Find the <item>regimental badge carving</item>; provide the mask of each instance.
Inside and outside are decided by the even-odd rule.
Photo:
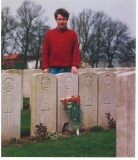
[[[104,83],[106,87],[110,85],[111,83],[111,77],[108,75],[107,74],[104,78]]]
[[[87,76],[85,79],[85,86],[88,88],[92,87],[93,83],[93,78],[91,76]]]
[[[73,79],[71,77],[67,77],[64,81],[64,86],[65,88],[70,90],[73,86]]]
[[[6,92],[12,92],[13,89],[14,91],[14,80],[11,78],[6,78],[3,83],[3,90]]]
[[[51,79],[48,77],[46,77],[42,79],[41,84],[42,88],[47,91],[51,86]]]

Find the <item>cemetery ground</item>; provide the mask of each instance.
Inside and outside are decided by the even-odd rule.
[[[21,139],[17,141],[14,137],[9,140],[2,143],[1,153],[2,153],[1,157],[116,157],[116,129],[106,129],[102,130],[100,126],[96,127],[95,130],[80,130],[80,134],[78,137],[75,132],[64,132],[61,137],[60,137],[56,139],[51,139],[47,137],[43,140],[41,141],[37,139],[35,138],[37,137],[30,137],[30,120],[31,110],[27,108],[29,107],[28,103],[28,99],[24,99],[24,110],[22,110],[21,115]]]

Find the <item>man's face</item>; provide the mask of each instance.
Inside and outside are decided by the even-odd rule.
[[[56,21],[57,23],[57,27],[60,29],[64,29],[67,25],[67,20],[68,22],[67,18],[62,16],[63,15],[58,14],[57,17]]]

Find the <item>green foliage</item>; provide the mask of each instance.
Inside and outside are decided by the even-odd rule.
[[[103,131],[103,127],[101,126],[94,126],[89,129],[89,130],[93,132],[98,132]]]
[[[36,125],[34,131],[36,138],[36,140],[41,141],[45,138],[47,131],[47,130],[46,126],[43,126],[43,123],[40,123],[40,125]]]
[[[72,123],[75,127],[75,128],[79,127],[79,115],[80,105],[72,103],[74,104],[70,105],[71,107],[66,108],[66,111],[68,115],[71,119]]]
[[[13,137],[9,139],[9,143],[12,144],[16,143],[16,139],[17,138]]]
[[[22,110],[21,113],[21,137],[30,135],[30,128],[31,114],[31,110],[27,109],[29,110]]]
[[[112,119],[111,116],[110,112],[108,113],[104,113],[107,115],[105,117],[107,118],[109,127],[110,129],[115,128],[116,128],[116,122],[113,117]]]
[[[62,134],[57,132],[48,132],[47,135],[50,139],[56,139],[62,136]]]
[[[24,96],[23,101],[23,109],[29,109],[30,105],[30,98],[25,98]]]
[[[74,124],[75,129],[79,129],[80,117],[80,96],[78,95],[79,96],[74,97],[76,96],[69,97],[71,98],[66,98],[61,100],[64,105],[64,109],[67,113],[72,122],[73,126]]]

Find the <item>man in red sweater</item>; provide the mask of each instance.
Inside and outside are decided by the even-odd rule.
[[[75,74],[79,73],[78,72],[78,68],[80,63],[80,53],[79,49],[78,38],[76,32],[67,28],[67,22],[69,18],[69,14],[67,10],[60,8],[62,9],[57,9],[54,15],[57,23],[57,27],[54,29],[47,31],[47,33],[45,34],[43,46],[42,51],[42,67],[43,73],[52,73],[54,74],[66,72],[71,72]]]

